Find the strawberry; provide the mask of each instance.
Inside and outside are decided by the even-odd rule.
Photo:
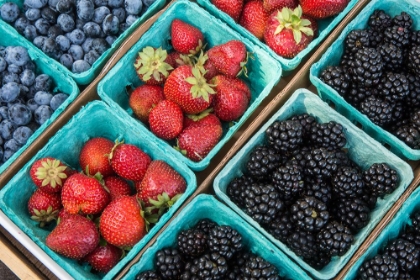
[[[139,202],[135,196],[122,196],[111,202],[104,210],[99,221],[99,230],[104,239],[109,243],[115,246],[125,249],[133,246],[142,239],[146,232],[146,222],[141,213],[142,209]]]
[[[57,159],[50,157],[46,157],[36,160],[31,167],[30,172],[30,176],[32,180],[37,187],[41,189],[45,192],[53,193],[57,193],[61,191],[63,185],[69,176],[75,172],[67,165],[61,161]]]
[[[116,174],[128,180],[138,181],[142,180],[146,172],[147,168],[151,161],[151,158],[143,151],[139,148],[134,145],[128,144],[121,142],[117,142],[114,146],[111,153],[109,157],[111,165]]]
[[[130,94],[129,101],[129,105],[135,115],[144,123],[148,123],[148,119],[150,111],[153,107],[157,105],[160,101],[164,99],[163,91],[163,87],[155,85],[147,85],[145,84],[138,87]]]
[[[293,9],[297,7],[298,5],[298,1],[296,0],[263,0],[263,6],[266,11],[270,13],[271,13],[275,10],[280,10],[285,7],[287,7]]]
[[[267,23],[267,26],[264,33],[264,39],[266,44],[275,52],[279,55],[288,58],[293,58],[307,46],[313,40],[313,30],[309,27],[312,23],[306,19],[302,19],[302,10],[299,5],[296,9],[292,10],[288,8],[284,8],[280,11],[276,11],[271,14]]]
[[[181,107],[176,103],[170,100],[161,100],[150,112],[149,119],[149,123],[151,131],[158,137],[166,140],[170,140],[176,138],[182,130],[183,126],[183,113]]]
[[[339,13],[345,9],[349,2],[349,0],[300,0],[300,4],[302,8],[304,14],[308,15],[316,19],[322,19],[339,14]]]
[[[242,11],[243,5],[243,0],[211,0],[212,4],[214,5],[220,10],[224,12],[234,19],[236,22],[238,21]]]
[[[80,260],[96,248],[99,243],[99,233],[94,222],[80,215],[68,215],[58,223],[58,224],[46,238],[46,245],[54,251],[66,257],[78,260]]]
[[[94,271],[99,272],[106,273],[110,271],[118,262],[121,258],[124,252],[119,248],[101,240],[99,245],[90,253],[86,256],[83,260],[89,263],[92,267]]]
[[[78,173],[71,176],[65,183],[61,194],[61,198],[65,211],[71,214],[97,214],[101,212],[110,201],[110,196],[101,183],[95,178],[79,173]]]
[[[201,112],[208,108],[212,102],[214,91],[203,76],[199,69],[196,67],[185,65],[177,68],[169,75],[164,86],[164,94],[166,98],[178,104],[186,114],[196,114]]]
[[[169,73],[173,68],[168,62],[168,58],[167,51],[160,47],[157,49],[149,46],[144,48],[139,52],[134,64],[135,69],[138,76],[144,83],[151,85],[160,85],[164,83]]]
[[[248,2],[244,5],[242,14],[238,23],[242,26],[255,36],[260,40],[264,39],[263,38],[265,27],[270,13],[264,9],[262,0],[255,0]]]
[[[104,180],[104,184],[109,191],[111,201],[121,196],[130,195],[132,194],[132,190],[131,187],[128,182],[121,178],[122,177],[114,176],[109,176],[102,179]]]
[[[232,40],[223,44],[215,46],[208,50],[207,54],[211,63],[215,66],[219,73],[223,74],[227,76],[234,77],[240,75],[243,71],[246,75],[246,70],[245,66],[247,62],[247,53],[245,45],[240,41],[236,40]]]
[[[184,120],[183,125],[184,129],[185,129],[190,126],[197,125],[201,125],[205,124],[212,125],[217,125],[221,126],[221,123],[219,119],[215,114],[211,113],[214,109],[208,109],[197,115],[188,115],[184,116]]]
[[[195,27],[183,21],[178,19],[173,19],[171,26],[171,42],[174,49],[178,52],[184,54],[190,54],[194,55],[200,51],[203,47],[204,37],[201,31]]]
[[[43,227],[50,222],[57,219],[59,212],[62,208],[61,198],[59,193],[48,193],[43,191],[37,188],[31,196],[29,200],[27,205],[29,214],[30,214],[32,219],[40,223],[40,227]]]
[[[94,175],[99,172],[103,176],[109,176],[115,174],[111,167],[109,162],[108,157],[114,145],[112,141],[106,138],[102,137],[95,137],[88,140],[83,146],[79,154],[79,161],[81,169],[88,175]]]
[[[182,54],[181,53],[174,51],[176,52],[169,53],[168,56],[168,63],[175,69],[180,66],[185,65],[193,65],[192,57],[188,56],[190,55]]]
[[[208,55],[205,53],[201,52],[200,55],[196,60],[195,66],[199,69],[202,74],[204,74],[204,78],[207,80],[209,80],[211,79],[218,74],[218,70],[216,68],[211,62],[208,58]]]

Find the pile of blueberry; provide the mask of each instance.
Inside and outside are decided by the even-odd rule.
[[[31,59],[26,48],[19,46],[0,46],[0,153],[0,166],[5,162],[26,143],[28,139],[38,127],[48,120],[54,111],[68,98],[67,94],[59,92],[53,92],[54,88],[53,82],[49,75],[38,73],[36,65]]]
[[[0,11],[0,17],[7,22],[46,54],[58,61],[74,73],[81,73],[89,70],[95,61],[112,45],[116,38],[135,22],[148,8],[156,0],[23,0],[23,13],[14,2],[7,2],[2,5]]]

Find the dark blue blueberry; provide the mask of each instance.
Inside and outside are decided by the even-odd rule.
[[[138,18],[138,16],[132,15],[128,15],[126,19],[126,22],[128,26],[131,26]]]
[[[52,86],[52,80],[50,76],[46,74],[39,74],[35,79],[35,84],[34,86],[37,91],[50,91],[50,90]]]
[[[81,73],[86,71],[90,69],[91,65],[87,62],[83,60],[75,60],[72,66],[72,72],[75,73]]]
[[[26,103],[27,107],[32,111],[30,112],[34,112],[39,106],[35,101],[34,99],[28,99],[28,101]]]
[[[66,0],[61,0],[57,3],[56,7],[57,11],[63,14],[66,14],[72,12],[74,8],[74,4],[70,1]]]
[[[14,28],[21,34],[23,34],[24,31],[27,26],[30,25],[30,21],[24,16],[20,16],[14,23]]]
[[[8,107],[6,106],[1,106],[0,109],[0,115],[2,119],[2,120],[9,119],[8,112]]]
[[[119,26],[120,32],[125,32],[130,26],[125,22],[119,24],[121,25]]]
[[[15,46],[15,47],[8,49],[5,58],[9,65],[10,64],[15,64],[19,66],[23,66],[24,65],[30,61],[30,58],[28,52],[26,48],[21,46]]]
[[[38,90],[35,87],[35,82],[30,88],[29,86],[29,91],[26,97],[24,98],[27,100],[33,98]]]
[[[100,25],[94,22],[88,22],[83,26],[83,30],[86,36],[88,37],[95,38],[100,36],[102,30],[101,29]]]
[[[71,44],[81,45],[84,41],[86,37],[83,31],[79,29],[75,29],[71,32],[66,34],[66,35],[70,40],[73,43]]]
[[[22,67],[15,64],[9,64],[7,68],[7,71],[11,73],[13,73],[20,74],[22,71]]]
[[[7,2],[3,4],[0,9],[0,15],[1,17],[5,22],[12,23],[19,17],[20,13],[19,7],[14,3],[12,2]]]
[[[0,44],[0,57],[3,57],[4,59],[6,52],[6,47],[5,46],[1,46]]]
[[[108,7],[104,6],[100,6],[94,10],[94,14],[92,20],[94,22],[98,24],[101,24],[106,16],[110,14],[111,14],[111,12]]]
[[[74,61],[83,59],[84,53],[84,52],[81,46],[79,45],[71,45],[69,51],[68,49],[68,53],[72,56]]]
[[[59,47],[56,43],[55,39],[53,38],[47,38],[44,42],[43,46],[42,47],[42,51],[49,56],[53,58],[60,58],[58,57],[62,54],[58,53],[60,52]]]
[[[27,69],[29,70],[36,71],[36,64],[31,60],[27,62],[28,63],[23,66],[23,70]]]
[[[20,79],[19,80],[19,75],[15,73],[11,73],[7,71],[4,71],[2,81],[3,85],[12,82],[19,83]]]
[[[14,139],[18,144],[22,145],[26,144],[26,143],[29,138],[33,133],[32,129],[26,126],[21,126],[17,128],[13,133],[12,139]]]
[[[15,125],[9,120],[8,119],[4,119],[0,124],[0,135],[3,139],[4,140],[8,140],[12,138],[12,134],[15,129]]]
[[[114,8],[123,7],[124,1],[125,0],[108,0],[108,6],[112,8]]]
[[[48,37],[51,38],[55,39],[57,36],[62,35],[63,35],[63,32],[60,26],[58,25],[53,25],[49,28],[48,33]]]
[[[41,17],[41,11],[40,9],[28,8],[30,9],[26,10],[25,15],[27,19],[31,21],[35,21]]]
[[[27,95],[28,96],[29,96],[29,92],[30,92],[29,88],[21,84],[19,84],[20,90],[20,94],[19,99],[22,100],[27,100],[25,99]]]
[[[142,1],[134,0],[125,0],[124,3],[125,10],[126,10],[128,14],[135,15],[139,15],[141,12],[143,5]]]
[[[149,7],[157,0],[144,0],[142,1],[144,6],[148,8]]]
[[[82,19],[77,18],[76,21],[75,29],[78,29],[83,30],[83,26],[89,21],[80,20]]]
[[[92,42],[92,50],[96,51],[100,56],[102,54],[110,47],[108,43],[105,39],[101,38],[94,38]]]
[[[20,93],[20,88],[18,83],[13,82],[9,82],[9,83],[4,84],[0,92],[0,100],[4,102],[11,102],[15,100],[16,100]]]
[[[3,155],[3,163],[4,163],[10,159],[15,153],[14,151],[8,150],[4,150]]]
[[[30,8],[36,8],[40,9],[48,4],[48,0],[24,0],[24,5]]]
[[[102,29],[106,35],[114,35],[118,33],[119,29],[119,21],[117,17],[111,14],[109,15],[107,15],[102,23]]]
[[[3,57],[0,57],[0,72],[2,72],[6,69],[8,65],[6,61]]]
[[[30,41],[32,41],[36,38],[38,34],[37,33],[36,27],[33,25],[28,25],[23,32],[24,37]]]
[[[95,6],[92,0],[78,0],[76,6],[77,14],[79,18],[85,21],[89,21],[93,18]]]
[[[24,69],[20,75],[20,80],[21,84],[25,85],[25,86],[29,87],[34,84],[35,80],[35,74],[32,70],[26,69],[25,70]]]
[[[7,140],[4,144],[4,150],[10,150],[14,152],[16,152],[21,147],[21,143],[20,145],[16,140],[12,138],[12,139]]]
[[[115,41],[117,38],[118,37],[111,35],[107,35],[105,39],[110,46],[112,46],[112,45]]]
[[[53,113],[53,111],[50,106],[46,105],[41,105],[35,110],[34,115],[35,122],[41,125],[50,118]]]
[[[29,123],[31,121],[32,117],[32,113],[30,109],[24,104],[15,104],[10,107],[9,108],[9,120],[14,124],[17,126],[25,125]]]
[[[89,51],[89,52],[85,54],[84,59],[85,61],[91,65],[93,65],[96,60],[100,57],[100,53],[99,55],[96,51],[93,50]]]
[[[55,111],[68,97],[68,95],[63,93],[58,93],[54,95],[50,102],[50,107]]]
[[[93,38],[88,37],[83,43],[82,46],[81,46],[85,54],[91,50],[92,50],[92,46]]]
[[[47,5],[41,9],[41,17],[46,19],[49,23],[54,24],[56,23],[58,15],[58,12],[57,12]]]
[[[16,104],[21,104],[23,103],[21,98],[18,98],[14,100],[7,103],[7,107],[9,108]]]
[[[43,91],[39,91],[35,94],[34,98],[35,102],[39,105],[49,105],[53,96],[50,92]]]
[[[48,34],[48,30],[50,27],[51,26],[49,22],[45,19],[42,17],[35,21],[34,25],[36,28],[38,33],[42,35],[46,35]]]
[[[34,121],[31,122],[27,125],[31,130],[35,132],[40,126],[39,124],[38,124]]]
[[[112,14],[118,18],[120,22],[124,22],[126,18],[126,12],[124,8],[115,8],[113,9],[112,10]]]
[[[64,32],[68,32],[72,31],[75,27],[75,22],[73,18],[70,15],[66,14],[62,13],[64,14],[60,14],[57,19],[57,23],[61,28]]]
[[[56,7],[57,5],[60,0],[48,0],[48,5],[52,8],[56,10]]]
[[[94,0],[95,7],[96,6],[107,6],[108,4],[108,0]]]
[[[39,48],[40,49],[42,49],[43,44],[44,46],[44,41],[48,38],[44,36],[38,36],[33,39],[33,44]]]
[[[63,53],[65,54],[62,54],[59,61],[60,61],[60,63],[68,69],[71,69],[74,61],[73,62],[73,57],[69,54],[67,53]]]
[[[60,35],[55,38],[55,40],[57,45],[61,51],[66,52],[69,50],[71,43],[69,39],[65,36],[64,35]]]

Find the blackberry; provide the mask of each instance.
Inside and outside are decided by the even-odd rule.
[[[367,206],[365,202],[358,198],[352,198],[350,199],[339,199],[335,202],[331,211],[334,215],[337,221],[340,222],[346,226],[355,234],[361,229],[367,225],[370,219],[370,210],[368,206]]]
[[[378,254],[373,258],[369,260],[363,262],[361,266],[358,271],[359,278],[363,280],[367,279],[378,280],[382,279],[391,280],[398,280],[399,271],[397,261],[392,257],[388,255],[384,254],[382,255]]]
[[[187,229],[189,230],[184,230],[179,233],[177,240],[178,247],[180,252],[184,255],[189,256],[197,256],[203,254],[207,247],[207,235],[202,231],[194,229]]]
[[[326,266],[331,260],[331,255],[321,250],[317,250],[316,254],[312,257],[307,259],[304,259],[309,265],[318,270],[320,270]]]
[[[368,169],[363,172],[363,179],[366,185],[371,191],[373,195],[383,198],[386,194],[390,194],[396,189],[398,185],[399,177],[396,171],[386,163],[376,163],[371,165]]]
[[[136,275],[135,280],[159,280],[163,279],[154,271],[150,270],[146,271],[145,271]]]
[[[350,63],[350,69],[354,82],[360,86],[367,87],[373,87],[378,84],[382,75],[383,67],[383,62],[382,58],[380,54],[376,49],[372,48],[364,48],[357,51],[353,59]]]
[[[366,187],[364,189],[363,187],[363,192],[360,197],[361,200],[365,202],[369,209],[374,209],[376,205],[378,196],[376,195],[378,194],[373,194],[370,188]]]
[[[276,121],[267,128],[266,132],[266,136],[267,134],[269,144],[273,146],[275,149],[284,154],[288,154],[298,148],[302,144],[303,140],[303,128],[299,121],[287,120],[285,121]]]
[[[279,198],[279,194],[273,185],[269,184],[252,184],[251,187],[246,189],[245,194],[245,212],[253,218],[256,222],[266,224],[270,223],[274,218],[277,213],[282,210],[284,206],[282,201]]]
[[[411,125],[408,125],[400,127],[394,133],[396,137],[400,139],[407,145],[411,148],[414,149],[420,149],[420,130],[415,127]]]
[[[409,50],[408,55],[408,69],[416,75],[420,75],[420,45],[415,45]]]
[[[209,254],[205,254],[188,265],[186,272],[191,273],[189,278],[184,277],[183,279],[207,279],[220,280],[225,279],[225,275],[227,274],[228,270],[228,265],[226,259],[217,253],[213,253]]]
[[[320,79],[325,83],[330,86],[338,92],[341,96],[345,96],[350,88],[350,84],[351,78],[347,72],[340,66],[328,66],[326,69],[321,72]]]
[[[312,125],[316,123],[316,119],[312,116],[310,115],[305,113],[305,114],[296,115],[291,118],[291,120],[295,121],[299,121],[303,128],[303,134],[305,138],[308,134],[309,135]]]
[[[310,196],[315,198],[321,201],[328,206],[330,204],[332,193],[332,188],[330,182],[319,178],[314,177],[316,178],[307,177],[306,179],[305,177],[305,188],[303,194],[305,196]]]
[[[184,268],[184,263],[182,257],[177,249],[166,248],[159,250],[156,254],[156,262],[155,262],[157,270],[164,279],[178,279]]]
[[[231,259],[234,254],[242,249],[243,244],[242,243],[242,238],[241,234],[229,226],[215,226],[210,232],[208,239],[208,247],[210,252],[219,254],[227,260]]]
[[[363,190],[365,186],[361,172],[354,168],[345,166],[346,167],[339,168],[336,174],[332,179],[332,188],[334,196],[337,197],[344,198],[359,197],[363,194]]]
[[[405,99],[409,94],[409,82],[405,75],[391,72],[387,72],[382,78],[378,86],[378,95],[387,101],[392,102],[400,101]]]
[[[411,33],[410,29],[398,26],[393,26],[386,28],[384,32],[384,42],[392,44],[404,51],[404,49],[405,49],[410,45]]]
[[[348,250],[352,244],[354,240],[354,238],[350,230],[346,227],[335,221],[332,221],[325,226],[318,234],[317,236],[320,248],[322,250],[327,253],[329,253],[333,256],[343,256]]]
[[[339,162],[340,166],[342,167],[346,166],[351,167],[358,169],[360,168],[349,158],[349,157],[348,153],[346,149],[336,149],[334,150],[330,150],[330,151],[333,155]]]
[[[417,109],[417,111],[414,111],[411,116],[410,118],[410,122],[417,128],[420,129],[420,109]]]
[[[392,19],[390,15],[385,12],[385,11],[380,9],[376,9],[371,15],[368,20],[368,27],[371,29],[380,31],[384,31],[385,28],[390,27],[392,23]]]
[[[412,226],[407,226],[401,236],[399,237],[414,244],[419,248],[420,248],[420,237],[419,232],[415,230]]]
[[[345,71],[349,71],[349,69],[351,66],[351,62],[354,58],[354,54],[350,53],[344,53],[341,58],[340,63],[340,65]]]
[[[292,250],[295,254],[305,259],[310,259],[314,257],[318,254],[316,243],[316,239],[313,233],[307,232],[300,229],[296,229],[287,239],[287,244]]]
[[[394,17],[392,20],[392,24],[393,26],[397,26],[409,29],[409,31],[412,27],[413,23],[413,21],[410,15],[407,13],[403,11],[398,15],[394,16]]]
[[[370,46],[369,33],[364,29],[357,29],[349,32],[345,39],[345,52],[350,53],[356,54],[358,50],[365,48]]]
[[[395,72],[397,72],[401,71],[403,64],[403,53],[401,49],[394,45],[392,44],[386,43],[378,46],[377,49],[381,56],[384,64],[384,70]]]
[[[395,102],[393,106],[392,122],[386,127],[384,128],[387,129],[393,126],[398,123],[402,123],[409,119],[409,110],[407,110],[407,107],[405,103],[403,102]]]
[[[247,261],[244,268],[243,273],[243,279],[246,280],[256,279],[263,280],[280,280],[279,273],[276,267],[274,266],[270,263],[258,256],[251,256]]]
[[[273,222],[268,225],[267,224],[266,230],[275,238],[281,241],[282,242],[286,243],[288,236],[293,232],[295,228],[294,224],[291,220],[290,215],[290,213],[287,209],[286,211],[278,213],[276,217],[274,218]]]
[[[228,262],[229,271],[227,273],[226,279],[232,280],[243,279],[243,272],[246,262],[254,255],[251,253],[246,251],[242,251],[237,253],[237,255]]]
[[[369,35],[370,41],[370,46],[368,47],[376,48],[383,44],[384,33],[382,30],[368,29],[367,31]]]
[[[297,165],[291,164],[287,164],[284,166],[282,166],[273,171],[271,175],[271,181],[273,185],[278,191],[281,198],[285,200],[290,200],[303,190],[304,186],[303,173],[302,169]]]
[[[418,45],[420,45],[420,30],[416,30],[411,32],[411,39],[410,37],[411,46]]]
[[[374,96],[370,96],[361,102],[360,107],[360,112],[365,115],[374,123],[382,127],[391,123],[393,115],[393,108],[391,103],[380,98]]]
[[[297,165],[303,169],[305,168],[306,164],[306,160],[305,158],[307,153],[310,153],[312,149],[308,146],[302,146],[301,148],[297,150],[292,153],[289,160],[286,164]]]
[[[376,94],[377,91],[374,88],[360,87],[356,85],[352,85],[354,86],[349,90],[348,94],[344,97],[350,104],[357,108],[360,108],[360,103],[366,98]]]
[[[327,207],[322,201],[318,200],[313,197],[305,197],[298,200],[292,205],[290,209],[291,215],[291,221],[295,222],[296,226],[306,231],[313,232],[318,231],[323,228],[328,221],[330,217]]]
[[[202,219],[195,225],[194,229],[201,231],[208,235],[209,235],[211,230],[217,226],[218,226],[216,223],[211,220],[206,218],[207,219]]]
[[[264,179],[275,169],[282,163],[282,156],[275,149],[265,146],[257,146],[252,152],[247,163],[247,169],[249,174],[254,177],[260,179]]]
[[[420,248],[417,248],[416,245],[410,242],[403,239],[398,238],[393,240],[385,247],[384,252],[390,256],[397,260],[400,270],[409,272],[416,268],[419,262]]]
[[[241,177],[236,178],[229,183],[227,187],[227,194],[230,199],[237,205],[240,207],[244,207],[245,205],[245,190],[251,186],[252,184],[256,182],[257,181],[250,176],[246,175],[242,175]]]
[[[341,163],[340,159],[338,159],[335,153],[328,150],[324,148],[319,148],[313,150],[305,155],[306,164],[304,171],[306,175],[311,176],[325,178],[331,178],[336,172]]]
[[[331,121],[327,123],[315,124],[311,127],[310,139],[311,143],[313,143],[315,147],[333,149],[339,149],[344,147],[346,143],[346,138],[344,133],[344,129],[342,125],[335,122],[336,121]]]
[[[420,212],[415,212],[417,213],[412,214],[410,218],[412,222],[412,227],[415,232],[420,235]]]
[[[398,280],[416,280],[416,278],[411,275],[409,274],[411,273],[406,272],[402,272],[400,271],[399,273]]]

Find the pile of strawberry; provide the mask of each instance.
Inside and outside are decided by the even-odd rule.
[[[41,227],[47,224],[54,226],[51,222],[57,220],[57,224],[49,234],[45,241],[47,246],[54,251],[66,257],[87,262],[92,266],[93,272],[100,272],[105,273],[118,263],[125,250],[129,250],[145,236],[150,226],[158,221],[159,217],[185,192],[186,182],[180,174],[164,161],[160,160],[152,160],[149,155],[135,145],[127,144],[118,141],[114,144],[111,140],[101,137],[95,137],[87,141],[82,148],[78,158],[82,172],[77,171],[59,159],[48,157],[39,159],[32,164],[30,171],[30,176],[37,188],[28,201],[28,210],[32,219],[39,222]]]
[[[342,11],[348,4],[350,0],[210,0],[219,10],[223,11],[260,40],[265,42],[274,52],[283,57],[288,58],[293,58],[305,48],[306,48],[316,35],[317,29],[317,20],[322,19],[336,15]]]
[[[234,40],[212,47],[205,52],[205,39],[203,33],[197,28],[176,18],[171,24],[170,34],[173,50],[166,50],[147,46],[140,51],[134,63],[135,72],[144,84],[136,88],[130,95],[129,104],[135,116],[148,126],[153,133],[160,138],[169,141],[176,140],[176,149],[193,161],[197,162],[203,159],[219,141],[223,134],[222,122],[231,122],[240,118],[247,109],[251,99],[251,91],[247,84],[238,77],[241,73],[245,74],[248,55],[245,45],[240,41]]]

